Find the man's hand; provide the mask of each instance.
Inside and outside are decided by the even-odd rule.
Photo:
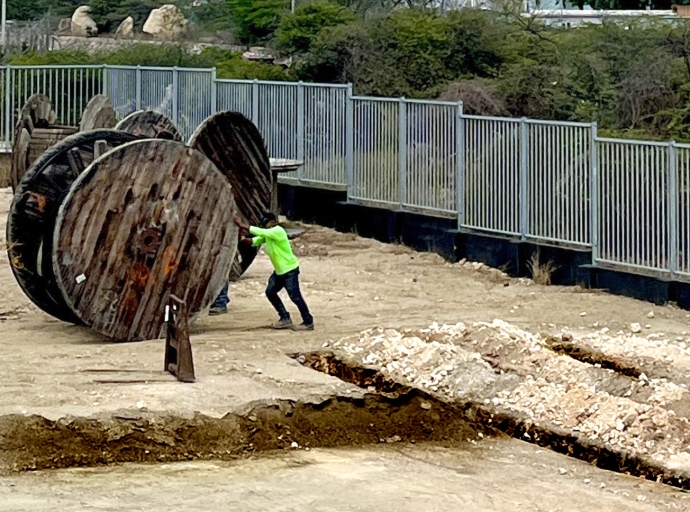
[[[244,222],[242,220],[239,216],[235,215],[233,219],[233,221],[239,228],[243,230],[248,231],[250,226]]]
[[[251,238],[243,238],[239,241],[242,243],[246,245],[252,245],[253,243],[253,239]]]

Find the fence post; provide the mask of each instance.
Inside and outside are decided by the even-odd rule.
[[[211,92],[210,101],[211,115],[217,114],[217,89],[218,85],[217,80],[217,70],[214,66],[211,71]]]
[[[172,88],[172,103],[171,108],[172,120],[175,126],[179,126],[179,107],[178,103],[179,99],[179,71],[177,67],[173,67]]]
[[[4,101],[5,123],[5,141],[9,147],[12,142],[11,138],[12,136],[12,110],[11,87],[11,66],[5,66],[5,88]]]
[[[304,161],[305,145],[305,88],[303,82],[299,81],[297,88],[297,154],[296,156],[297,160]],[[297,177],[300,182],[303,179],[304,169],[304,164],[298,168]]]
[[[255,79],[252,86],[252,119],[251,119],[254,124],[258,126],[259,116],[259,82]]]
[[[596,121],[591,124],[590,149],[590,190],[589,194],[590,212],[590,240],[592,251],[592,264],[596,266],[599,256],[599,195],[598,176],[599,172],[598,167],[598,127]]]
[[[466,128],[462,101],[458,102],[456,120],[456,199],[457,219],[458,223],[457,228],[460,229],[465,225],[465,194],[466,184],[465,179],[466,175],[465,171],[466,163]]]
[[[407,103],[405,98],[400,98],[398,105],[399,105],[399,178],[398,189],[400,208],[404,210],[404,205],[408,204],[407,191],[407,157],[408,153],[407,140]]]
[[[669,223],[668,227],[669,231],[669,269],[672,277],[675,277],[678,270],[679,249],[678,244],[678,197],[677,162],[677,150],[675,141],[670,141],[668,148],[668,160],[669,158],[668,170],[669,174],[668,179],[668,185]]]
[[[528,194],[529,186],[529,168],[528,170],[529,140],[528,123],[526,118],[522,118],[520,125],[520,156],[519,179],[519,226],[521,238],[525,239],[529,230],[529,198]]]
[[[100,94],[107,96],[113,103],[114,100],[111,94],[106,94],[106,82],[111,82],[111,78],[110,74],[109,65],[105,64],[100,68],[102,69],[101,80]],[[108,93],[113,92],[109,90]]]
[[[143,80],[141,66],[138,65],[136,69],[135,82],[135,110],[137,111],[142,110],[142,82]]]
[[[348,84],[346,99],[346,115],[345,138],[345,161],[346,183],[347,201],[349,201],[352,191],[354,180],[354,104],[352,84]]]

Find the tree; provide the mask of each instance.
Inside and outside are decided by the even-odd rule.
[[[274,34],[279,25],[281,19],[289,10],[289,0],[228,0],[229,11],[237,30],[237,38],[244,43],[252,43],[266,39]]]
[[[290,53],[307,52],[320,33],[325,29],[354,22],[355,18],[354,13],[349,9],[328,0],[317,0],[297,8],[294,14],[284,16],[276,33],[278,41],[283,48]]]

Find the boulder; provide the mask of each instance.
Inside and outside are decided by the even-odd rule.
[[[119,38],[129,38],[133,37],[134,31],[134,20],[131,16],[124,19],[119,26],[116,31],[115,36]]]
[[[91,8],[88,6],[80,6],[74,12],[71,19],[71,32],[73,36],[91,37],[95,36],[99,33],[95,22],[91,17]]]
[[[250,47],[248,51],[244,52],[242,56],[244,60],[252,61],[267,62],[273,62],[276,58],[264,47]]]
[[[72,31],[71,24],[71,18],[64,18],[59,21],[57,32],[58,35],[71,35]]]
[[[188,23],[180,9],[176,6],[170,4],[166,4],[157,9],[153,9],[150,14],[143,27],[143,32],[152,36],[156,39],[165,40],[172,40],[180,37],[186,32]]]

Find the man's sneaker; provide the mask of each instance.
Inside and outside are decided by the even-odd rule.
[[[229,311],[228,310],[226,306],[220,307],[214,306],[210,308],[209,315],[212,316],[216,316],[220,315],[225,314]]]
[[[291,320],[289,319],[283,319],[285,320],[280,320],[275,323],[271,325],[271,328],[278,330],[293,328],[293,324]]]
[[[292,328],[296,331],[313,331],[314,327],[313,323],[309,324],[302,322],[304,323],[302,323],[298,325],[294,325]]]

